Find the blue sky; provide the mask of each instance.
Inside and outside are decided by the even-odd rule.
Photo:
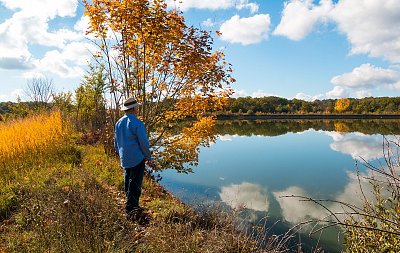
[[[182,10],[188,24],[213,32],[215,49],[223,49],[229,62],[233,64],[234,76],[237,80],[233,87],[236,91],[235,96],[253,96],[257,97],[272,95],[289,98],[296,98],[309,100],[330,98],[378,96],[400,96],[400,0],[394,0],[287,0],[183,0],[179,1],[166,0],[170,7],[177,7]],[[84,36],[84,32],[88,25],[84,17],[82,4],[77,0],[0,0],[0,101],[15,101],[17,96],[27,101],[27,96],[23,92],[29,79],[35,77],[46,77],[53,80],[56,91],[72,91],[77,88],[85,71],[90,56],[89,51],[93,47]],[[223,34],[219,37],[215,35],[215,30]]]

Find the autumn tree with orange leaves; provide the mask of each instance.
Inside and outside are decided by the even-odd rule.
[[[140,109],[140,116],[145,123],[155,157],[160,169],[173,168],[181,172],[190,172],[193,165],[197,165],[200,146],[207,146],[215,140],[214,131],[215,118],[207,115],[213,111],[220,110],[227,102],[227,98],[232,94],[231,83],[235,81],[231,76],[231,65],[226,62],[222,51],[212,49],[213,41],[210,33],[196,28],[187,26],[181,12],[175,9],[168,10],[165,0],[93,0],[84,2],[85,8],[85,15],[90,18],[90,26],[87,33],[99,50],[94,56],[97,62],[105,67],[108,78],[108,90],[113,107],[117,110],[122,101],[129,96],[134,96],[142,105]],[[112,115],[110,122],[114,123],[118,115]]]
[[[350,100],[347,98],[340,98],[342,99],[338,99],[335,103],[335,108],[334,106],[335,111],[340,112],[340,113],[345,111],[349,109],[350,105]]]

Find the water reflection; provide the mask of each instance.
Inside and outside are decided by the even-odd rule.
[[[283,221],[274,227],[276,233],[283,233],[292,226],[311,219],[317,220],[325,218],[328,214],[325,209],[311,202],[303,201],[294,197],[281,197],[292,195],[331,200],[323,204],[333,212],[345,212],[350,210],[342,202],[362,207],[365,198],[372,199],[372,188],[367,179],[374,176],[372,171],[360,166],[357,172],[355,160],[364,160],[377,165],[383,156],[383,133],[388,140],[396,140],[394,136],[400,135],[400,125],[398,120],[290,120],[265,120],[261,121],[223,121],[218,123],[217,128],[219,137],[215,145],[201,150],[198,167],[192,175],[179,175],[171,171],[165,172],[163,176],[166,187],[183,199],[192,202],[201,194],[206,200],[221,201],[233,209],[246,207],[252,222],[267,216],[273,224],[279,220]],[[337,240],[337,230],[325,232],[318,240],[327,252],[340,252],[341,244]],[[302,237],[303,242],[308,235],[306,232]]]
[[[330,146],[332,150],[351,155],[352,158],[358,160],[363,160],[368,161],[381,158],[383,157],[382,146],[383,148],[383,140],[382,136],[376,136],[378,135],[373,136],[367,135],[360,133],[354,133],[352,134],[343,135],[340,139],[336,137],[338,136],[333,137],[334,142]],[[388,136],[389,140],[395,138],[392,136]]]
[[[313,197],[303,189],[297,186],[292,186],[282,191],[277,192],[273,192],[273,194],[277,200],[282,210],[282,215],[284,219],[294,225],[310,219],[320,219],[325,218],[328,212],[321,207],[310,202],[299,201],[299,198],[295,197],[286,197],[289,196],[296,196]]]
[[[327,210],[321,206],[311,201],[304,201],[304,199],[298,196],[309,198],[318,199],[315,195],[305,191],[302,187],[292,186],[284,190],[277,192],[273,192],[273,194],[277,200],[282,210],[282,215],[284,219],[294,225],[309,220],[328,220],[333,218]],[[365,198],[369,201],[373,200],[372,187],[366,178],[373,176],[370,170],[367,174],[358,175],[353,172],[348,172],[348,184],[344,187],[343,191],[338,193],[335,198],[329,199],[319,202],[336,215],[336,217],[343,221],[348,217],[345,213],[351,213],[352,209],[341,203],[348,203],[359,208],[363,208],[364,198]]]
[[[357,132],[369,135],[375,134],[392,135],[400,135],[400,127],[399,120],[383,120],[369,119],[367,120],[229,120],[219,121],[217,125],[217,133],[221,135],[235,135],[250,136],[254,135],[269,136],[276,136],[283,135],[290,132],[295,133],[303,132],[309,129],[319,130],[339,133]]]
[[[226,203],[226,204],[234,209],[245,208],[251,209],[257,211],[263,211],[267,212],[269,208],[269,204],[268,197],[263,188],[259,185],[253,183],[243,182],[239,184],[233,184],[226,186],[221,187],[219,195],[222,201]]]
[[[317,199],[315,195],[298,186],[291,186],[281,191],[273,191],[272,195],[279,205],[282,212],[282,216],[284,220],[294,225],[311,219],[316,220],[320,220],[327,219],[330,213],[324,208],[311,201],[304,201],[304,199],[298,197],[304,197]],[[357,207],[362,208],[365,198],[369,201],[373,201],[372,187],[367,178],[374,176],[372,170],[362,174],[358,175],[354,172],[348,172],[348,182],[344,189],[333,198],[323,202],[324,206],[334,213],[344,213],[353,211],[350,208],[340,203],[349,203]],[[263,187],[254,183],[245,182],[238,184],[233,184],[221,187],[219,195],[223,202],[234,209],[245,208],[255,211],[262,211],[267,212],[269,208],[268,194]],[[347,216],[336,216],[344,220]]]

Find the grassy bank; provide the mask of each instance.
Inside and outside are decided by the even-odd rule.
[[[81,161],[78,165],[56,161],[42,161],[46,164],[30,175],[31,179],[29,183],[15,191],[15,201],[2,221],[1,228],[1,251],[14,252],[164,252],[250,252],[255,250],[255,245],[244,237],[238,234],[229,218],[219,213],[205,212],[201,214],[196,213],[181,203],[157,184],[150,177],[145,178],[142,203],[148,214],[152,217],[149,225],[145,227],[125,219],[123,210],[124,200],[121,190],[122,184],[121,171],[116,160],[105,155],[101,146],[82,146],[70,153],[62,153],[68,155],[81,154]],[[37,177],[40,169],[41,175]]]
[[[237,231],[234,216],[217,209],[207,209],[198,213],[183,204],[159,185],[149,175],[145,178],[141,204],[151,218],[149,224],[145,226],[126,220],[124,216],[124,196],[122,190],[122,173],[117,157],[106,156],[103,146],[75,145],[75,134],[65,128],[59,114],[55,113],[2,125],[1,134],[8,133],[8,138],[2,138],[2,148],[14,146],[1,154],[1,183],[6,186],[1,189],[1,203],[0,252],[260,252],[260,244],[266,242],[253,240]],[[270,248],[269,252],[278,252],[285,249],[281,239],[273,237],[268,244]],[[31,135],[26,134],[12,135],[27,124],[30,128]],[[50,134],[46,128],[50,126],[60,130]],[[41,139],[51,137],[41,144],[39,137],[35,137],[38,132]],[[30,144],[24,145],[28,138]]]

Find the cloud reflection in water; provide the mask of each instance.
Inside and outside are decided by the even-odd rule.
[[[272,192],[282,211],[281,216],[288,222],[294,225],[309,220],[315,220],[326,219],[329,212],[322,207],[311,201],[301,201],[301,198],[295,197],[283,197],[286,196],[299,196],[316,199],[316,197],[306,191],[302,188],[297,186],[291,186],[281,191]],[[365,196],[371,202],[374,198],[372,191],[372,186],[367,179],[373,176],[378,176],[372,170],[361,174],[359,178],[355,172],[347,172],[348,182],[342,191],[332,198],[331,201],[321,202],[324,206],[334,213],[339,213],[352,212],[349,208],[339,202],[347,203],[362,208]],[[261,211],[268,212],[270,205],[267,194],[261,186],[253,183],[245,182],[238,184],[233,184],[221,187],[220,197],[223,202],[234,208],[244,207],[254,211]],[[342,221],[347,217],[346,215],[338,216]],[[360,185],[364,193],[361,192]]]
[[[361,160],[361,158],[367,160],[367,161],[380,158],[383,156],[382,151],[382,137],[364,135],[362,134],[350,134],[339,140],[335,140],[330,146],[332,150],[351,155],[353,159]]]
[[[325,219],[329,213],[322,207],[312,202],[302,201],[298,198],[292,197],[281,197],[291,195],[308,197],[313,198],[319,198],[318,193],[310,192],[298,186],[290,186],[282,190],[280,189],[275,191],[271,190],[273,194],[267,194],[266,190],[258,184],[247,182],[243,182],[238,184],[233,184],[221,187],[219,195],[222,201],[233,208],[244,207],[257,211],[266,211],[275,209],[269,205],[277,203],[281,210],[282,218],[292,224],[297,224],[311,219],[316,220],[321,219]],[[362,171],[358,176],[356,171],[351,171],[346,172],[347,178],[347,182],[343,188],[334,195],[322,197],[333,201],[322,202],[328,209],[335,213],[341,213],[350,212],[349,208],[338,202],[348,203],[356,206],[362,208],[365,201],[364,196],[369,202],[374,200],[373,190],[368,178],[381,176],[370,170]],[[383,157],[383,140],[381,135],[367,135],[360,133],[321,132],[332,138],[333,142],[329,145],[332,150],[349,155],[354,159],[360,160],[362,158],[369,162]],[[222,139],[230,140],[238,136],[227,135]],[[389,140],[396,140],[395,136],[385,136]],[[346,216],[338,217],[343,220]],[[276,198],[276,202],[270,198]]]
[[[299,201],[300,199],[296,197],[282,197],[285,196],[299,196],[310,197],[310,194],[303,189],[296,186],[292,186],[284,190],[277,192],[273,192],[274,196],[278,202],[282,210],[282,215],[285,220],[293,224],[297,224],[311,218],[314,219],[321,219],[326,216],[327,212],[321,207],[311,202]]]
[[[269,201],[266,193],[261,186],[253,183],[244,182],[239,184],[233,184],[226,186],[221,187],[221,191],[219,194],[222,201],[230,206],[230,207],[235,208],[243,207],[254,210],[259,211],[268,211],[269,207]]]

